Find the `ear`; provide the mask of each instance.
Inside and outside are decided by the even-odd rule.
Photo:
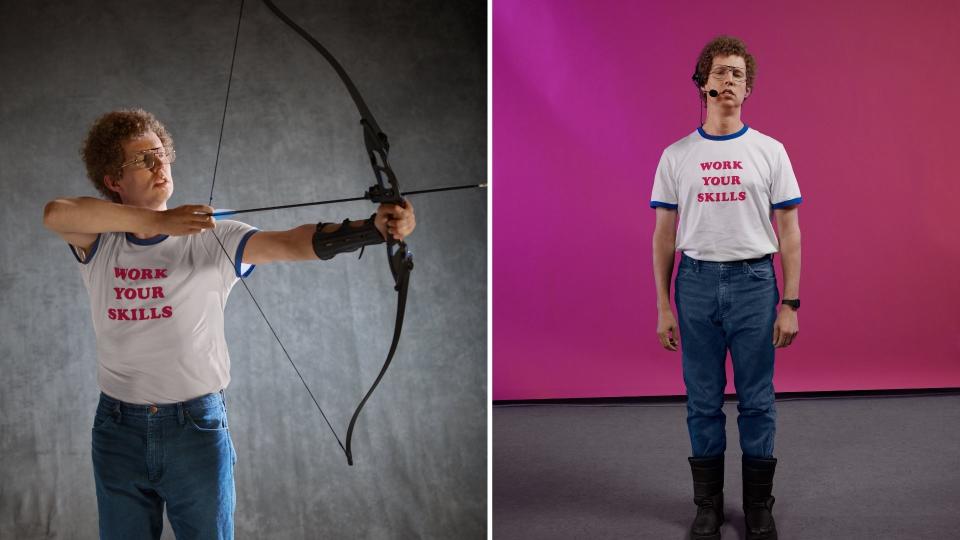
[[[744,100],[746,100],[750,95],[752,91],[752,88],[750,87],[746,87],[744,96]]]
[[[114,176],[110,175],[104,175],[103,180],[104,185],[110,190],[116,192],[118,195],[120,192],[119,179]]]

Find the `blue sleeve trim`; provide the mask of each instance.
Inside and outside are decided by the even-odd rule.
[[[802,197],[792,199],[771,205],[773,209],[783,208],[784,207],[797,205],[802,202]]]
[[[96,252],[102,235],[103,234],[99,232],[95,240],[91,245],[85,259],[80,259],[74,246],[70,244],[67,244],[71,252],[79,263],[84,264],[88,264]]]
[[[235,273],[238,278],[244,278],[250,276],[256,265],[242,264],[244,247],[251,236],[260,231],[257,229],[253,229],[245,234],[238,245],[234,259],[234,267]]]
[[[674,204],[665,202],[657,201],[650,201],[650,208],[662,207],[670,209],[677,209],[679,204]]]

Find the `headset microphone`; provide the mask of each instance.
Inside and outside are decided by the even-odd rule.
[[[720,94],[714,89],[712,89],[709,91],[709,95],[712,97],[716,97]]]

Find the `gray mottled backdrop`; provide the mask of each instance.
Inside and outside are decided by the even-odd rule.
[[[90,458],[90,429],[97,398],[95,345],[88,300],[75,263],[64,243],[42,227],[42,205],[57,196],[93,195],[77,152],[86,130],[98,115],[116,108],[138,106],[154,112],[172,131],[178,150],[171,205],[208,202],[239,2],[3,2],[0,11],[0,218],[2,225],[0,284],[0,538],[96,538],[96,506]],[[353,444],[357,463],[352,469],[242,286],[236,285],[226,310],[233,379],[227,395],[237,453],[237,538],[478,538],[486,536],[486,191],[474,190],[416,196],[418,227],[410,241],[416,259],[403,337],[391,369],[361,416]],[[352,75],[392,143],[391,162],[406,190],[485,181],[486,171],[486,5],[482,2],[415,1],[411,2],[278,0],[278,5],[329,48]],[[344,87],[325,61],[258,1],[246,1],[214,200],[216,208],[239,208],[360,195],[373,181],[363,148],[357,113]],[[342,438],[354,407],[382,364],[391,336],[396,298],[382,249],[369,249],[361,260],[346,255],[329,262],[263,265],[248,282]],[[244,220],[263,229],[285,229],[304,223],[366,217],[374,205],[361,203],[247,215]]]

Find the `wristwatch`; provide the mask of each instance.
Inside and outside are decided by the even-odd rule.
[[[781,304],[784,304],[790,306],[794,311],[798,310],[800,306],[800,302],[799,298],[795,299],[786,299],[782,300]]]

